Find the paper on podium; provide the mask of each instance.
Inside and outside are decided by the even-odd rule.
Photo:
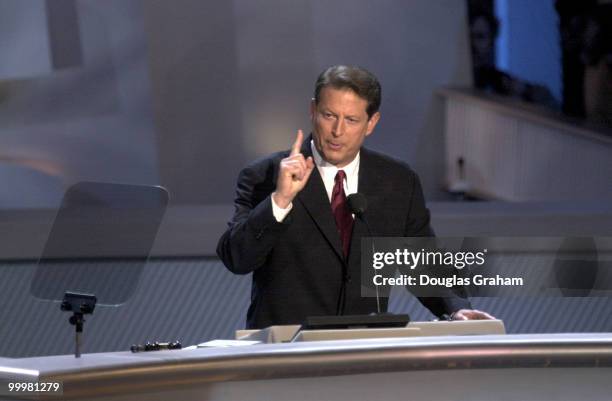
[[[300,329],[302,325],[280,325],[276,326],[270,326],[264,329],[258,330],[240,330],[236,331],[236,339],[238,340],[259,341],[263,343],[278,343],[291,341]]]
[[[201,343],[196,346],[197,348],[218,347],[235,347],[248,346],[255,345],[260,343],[260,341],[256,341],[234,340],[226,340],[218,339],[216,340],[212,340],[207,342]]]
[[[503,320],[478,320],[456,321],[434,321],[410,322],[407,327],[420,329],[420,336],[427,336],[462,335],[485,335],[506,334]]]

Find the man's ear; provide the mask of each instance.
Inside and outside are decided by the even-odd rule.
[[[310,104],[309,110],[311,121],[314,121],[314,118],[316,110],[316,102],[314,98],[312,98]]]
[[[381,117],[380,112],[375,112],[372,116],[368,121],[367,126],[366,136],[369,136],[374,130]]]

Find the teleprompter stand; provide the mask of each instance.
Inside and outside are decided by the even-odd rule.
[[[73,313],[69,319],[69,323],[75,326],[75,358],[81,358],[81,352],[80,348],[81,344],[84,322],[85,322],[84,315],[93,313],[97,300],[96,296],[91,294],[84,294],[68,291],[65,292],[63,300],[61,304],[61,310],[64,311]]]

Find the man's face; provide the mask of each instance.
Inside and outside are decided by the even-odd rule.
[[[380,117],[378,111],[369,119],[366,111],[367,101],[358,96],[355,92],[349,89],[336,89],[332,87],[324,87],[320,93],[320,100],[317,105],[313,99],[310,109],[313,131],[313,140],[317,150],[324,160],[340,168],[344,167],[354,159],[366,137],[372,133]]]

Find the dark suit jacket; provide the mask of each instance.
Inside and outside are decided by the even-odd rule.
[[[290,153],[286,150],[260,160],[242,170],[238,179],[235,212],[227,230],[219,240],[217,253],[229,270],[237,274],[253,273],[251,303],[247,315],[247,328],[260,328],[280,324],[301,324],[307,316],[336,315],[343,281],[347,278],[344,314],[368,314],[376,311],[376,298],[361,297],[360,277],[360,238],[368,235],[367,228],[359,219],[355,220],[348,261],[344,262],[340,238],[336,228],[329,201],[322,179],[316,167],[304,188],[293,201],[293,208],[282,223],[277,222],[273,215],[270,195],[274,191],[280,161]],[[374,236],[432,236],[429,212],[425,206],[420,183],[416,174],[405,164],[362,147],[360,154],[360,161],[358,189],[368,200],[367,219]],[[469,303],[463,298],[449,297],[445,298],[419,298],[437,316],[468,307]],[[309,138],[303,143],[302,152],[305,157],[312,155]],[[387,309],[387,299],[382,300],[383,311]]]

